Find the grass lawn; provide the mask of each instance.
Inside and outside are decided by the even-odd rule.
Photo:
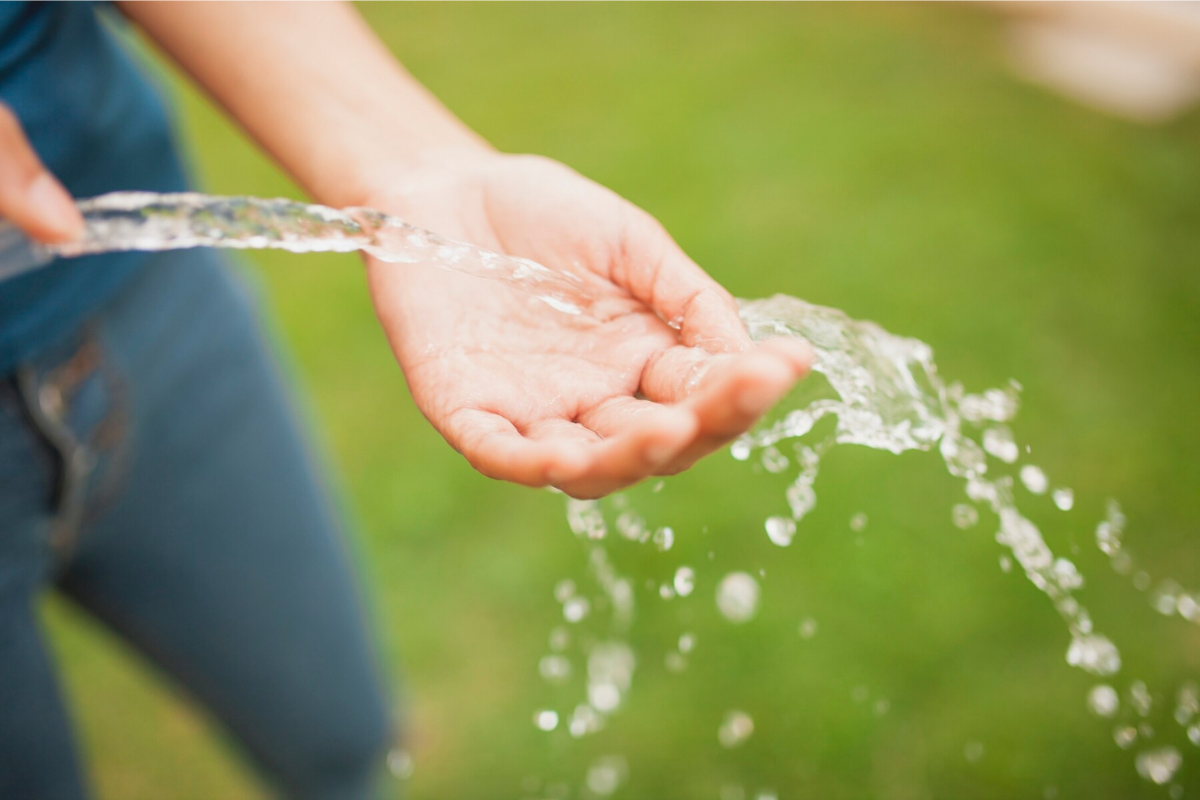
[[[500,148],[555,156],[654,212],[697,261],[742,297],[788,292],[923,339],[936,347],[942,374],[977,390],[1016,378],[1025,386],[1016,433],[1055,484],[1075,488],[1076,512],[1033,506],[1053,549],[1074,558],[1088,581],[1081,597],[1126,657],[1118,689],[1142,677],[1160,697],[1152,718],[1160,742],[1181,740],[1170,710],[1180,681],[1200,676],[1200,628],[1158,616],[1092,544],[1105,499],[1119,497],[1130,519],[1127,543],[1147,572],[1200,590],[1200,423],[1200,114],[1151,130],[1101,117],[1009,77],[996,19],[977,7],[773,5],[375,5],[362,8],[379,33],[422,81]],[[622,566],[642,581],[663,579],[682,563],[697,567],[697,592],[687,600],[642,603],[633,637],[641,662],[628,705],[603,732],[580,742],[532,726],[534,708],[571,709],[578,691],[548,688],[535,669],[560,611],[552,592],[560,578],[586,582],[584,551],[565,526],[562,498],[491,482],[473,473],[416,412],[371,312],[360,267],[354,257],[264,255],[249,259],[351,516],[392,682],[404,699],[416,764],[410,798],[520,798],[523,780],[570,781],[575,798],[588,764],[603,754],[623,754],[631,772],[620,796],[645,800],[718,797],[722,785],[775,790],[780,798],[1166,798],[1134,773],[1134,753],[1114,746],[1110,723],[1090,717],[1083,700],[1094,680],[1065,666],[1066,632],[1047,602],[1020,575],[1001,572],[991,519],[963,533],[949,519],[961,491],[933,455],[837,449],[823,462],[817,507],[786,551],[768,543],[761,520],[783,508],[781,481],[720,454],[657,493],[636,492],[679,536],[673,551],[622,553]],[[99,794],[112,799],[261,797],[263,790],[209,720],[103,632],[53,600],[46,610]],[[296,190],[194,92],[180,86],[180,110],[202,186],[218,193],[296,196]],[[717,580],[732,569],[765,570],[761,614],[747,626],[723,623],[711,602]],[[730,708],[753,715],[756,733],[736,751],[718,747],[716,729]],[[688,669],[677,676],[662,667],[664,652],[685,629],[699,642]],[[1187,744],[1180,780],[1189,797],[1200,797],[1200,750]],[[796,634],[806,616],[820,625],[811,641]],[[870,524],[855,534],[848,520],[862,511]]]

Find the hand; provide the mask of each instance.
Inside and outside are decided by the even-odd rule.
[[[812,353],[797,339],[752,344],[730,295],[694,264],[648,214],[557,163],[536,157],[487,154],[408,182],[401,191],[369,197],[367,202],[446,236],[499,252],[522,256],[582,277],[602,299],[595,306],[596,317],[564,314],[527,293],[484,279],[435,268],[368,260],[369,280],[376,310],[420,409],[441,434],[484,475],[533,486],[552,485],[575,497],[598,497],[653,475],[676,473],[746,430],[807,372]]]
[[[46,169],[28,142],[18,120],[7,106],[0,102],[0,216],[10,220],[32,238],[43,243],[54,243],[72,239],[82,233],[83,221],[70,196],[62,186]]]

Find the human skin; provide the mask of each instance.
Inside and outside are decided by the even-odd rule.
[[[605,188],[546,158],[500,154],[458,120],[406,72],[350,6],[339,3],[143,3],[119,6],[317,200],[331,205],[376,207],[446,236],[574,273],[604,299],[591,315],[565,315],[529,295],[451,271],[367,260],[367,277],[376,311],[419,409],[450,444],[484,475],[532,486],[553,486],[575,497],[598,497],[648,477],[679,472],[749,428],[808,371],[812,353],[796,339],[751,343],[730,294],[691,261],[653,218]],[[71,235],[78,223],[66,211],[54,216],[47,201],[44,214],[13,219],[42,240]],[[11,140],[0,117],[0,142],[7,162]],[[0,214],[7,208],[3,178],[7,171],[0,165]]]

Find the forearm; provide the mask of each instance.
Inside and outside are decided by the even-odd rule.
[[[406,174],[438,161],[487,150],[487,144],[457,119],[402,68],[350,5],[341,3],[185,2],[121,3],[122,12],[146,32],[318,201],[339,206],[356,204],[378,194],[386,182],[402,183]]]

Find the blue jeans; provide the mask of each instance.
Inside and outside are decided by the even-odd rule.
[[[0,798],[81,798],[87,794],[56,676],[34,609],[39,592],[54,588],[130,643],[212,711],[272,782],[290,798],[367,798],[391,738],[388,707],[349,557],[329,497],[305,444],[255,320],[253,304],[213,251],[192,250],[159,255],[73,338],[0,379]]]

